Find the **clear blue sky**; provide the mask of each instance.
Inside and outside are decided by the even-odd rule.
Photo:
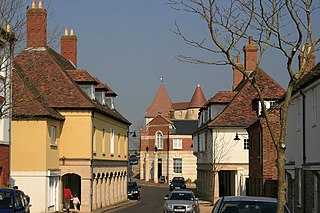
[[[192,36],[200,37],[208,33],[199,19],[184,13],[180,13],[172,9],[162,0],[138,0],[112,1],[98,0],[94,1],[74,0],[53,0],[48,10],[48,23],[50,28],[58,25],[60,29],[73,28],[78,38],[78,69],[86,69],[94,76],[98,76],[102,82],[106,83],[119,95],[116,99],[116,108],[128,119],[133,123],[132,127],[144,118],[146,108],[150,105],[160,85],[160,77],[164,76],[164,82],[173,102],[189,101],[197,85],[199,83],[207,99],[211,97],[220,90],[230,90],[232,86],[232,70],[230,66],[219,66],[195,65],[178,61],[174,57],[180,53],[194,56],[203,54],[199,51],[187,45],[180,38],[170,31],[173,27],[176,20],[183,30]],[[283,70],[275,69],[274,58],[266,58],[266,61],[260,66],[265,70],[285,88],[287,81],[286,74]],[[44,7],[48,9],[48,1],[44,1]]]

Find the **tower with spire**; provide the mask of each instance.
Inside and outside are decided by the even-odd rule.
[[[161,177],[165,177],[165,180],[168,184],[172,178],[178,176],[184,177],[188,184],[192,184],[196,179],[196,158],[193,154],[193,148],[192,133],[197,130],[198,122],[198,113],[200,109],[206,102],[206,100],[200,85],[197,86],[192,96],[190,101],[182,102],[172,102],[168,92],[165,87],[163,81],[163,77],[160,77],[161,84],[149,107],[147,108],[145,118],[146,124],[146,128],[140,132],[140,179],[148,181],[154,181],[156,184]]]

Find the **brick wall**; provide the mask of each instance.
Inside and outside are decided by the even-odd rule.
[[[0,144],[0,167],[2,167],[2,170],[0,176],[0,187],[5,187],[9,181],[9,147],[8,145],[4,145]]]

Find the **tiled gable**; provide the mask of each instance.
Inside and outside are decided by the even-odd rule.
[[[244,80],[244,82],[240,85],[244,86],[242,88],[238,88],[239,90],[238,94],[234,97],[228,106],[213,120],[209,124],[209,126],[230,127],[245,127],[252,123],[257,117],[256,111],[254,109],[253,111],[252,100],[258,97],[256,92],[254,88],[248,80]],[[262,91],[263,97],[266,99],[276,99],[281,97],[286,91],[275,81],[266,73],[260,68],[255,77],[256,82]]]
[[[68,72],[72,78],[72,79],[78,83],[88,83],[92,84],[97,85],[98,83],[88,72],[87,70],[68,70]]]

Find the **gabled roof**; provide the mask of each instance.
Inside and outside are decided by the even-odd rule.
[[[244,79],[241,88],[238,88],[238,92],[227,107],[214,119],[208,125],[212,127],[245,127],[252,123],[256,118],[257,120],[257,115],[252,105],[252,100],[257,99],[257,93],[254,88],[248,80]],[[262,91],[262,94],[265,99],[277,99],[281,97],[285,92],[285,90],[265,72],[261,69],[259,69],[255,76],[255,80],[257,84]]]
[[[190,135],[197,130],[198,120],[170,120],[172,121],[175,128],[175,131],[172,133],[175,135]]]
[[[157,125],[172,124],[172,121],[171,121],[163,116],[164,115],[159,114],[153,118],[147,125],[148,126]]]
[[[232,100],[237,93],[237,91],[220,91],[217,93],[211,98],[207,101],[205,105],[209,105],[213,103],[219,103],[223,104],[228,103]]]
[[[194,93],[191,99],[189,106],[189,108],[199,108],[203,106],[206,102],[206,99],[200,86],[199,84],[196,88]]]
[[[164,85],[165,84],[161,84],[159,89],[158,90],[156,95],[153,100],[151,104],[146,111],[146,116],[144,117],[154,117],[158,115],[158,113],[160,113],[165,116],[168,115],[172,106],[172,102],[170,97]]]
[[[19,92],[22,88],[29,88],[35,94],[37,94],[36,99],[41,96],[43,100],[41,103],[46,105],[52,109],[60,109],[64,108],[71,109],[90,109],[99,112],[124,123],[129,124],[131,123],[118,112],[106,106],[105,107],[93,101],[86,95],[72,78],[70,74],[67,70],[75,70],[76,68],[67,60],[50,48],[37,48],[35,49],[26,49],[19,54],[15,59],[14,63],[14,67],[20,70],[20,74],[18,77],[19,72],[13,72],[13,79],[21,79],[20,83],[13,82],[14,87],[13,90],[17,92],[16,94],[20,95]],[[14,105],[14,109],[13,111],[15,116],[36,116],[40,114],[33,105],[27,102],[30,98],[23,96],[26,100],[24,104]]]

